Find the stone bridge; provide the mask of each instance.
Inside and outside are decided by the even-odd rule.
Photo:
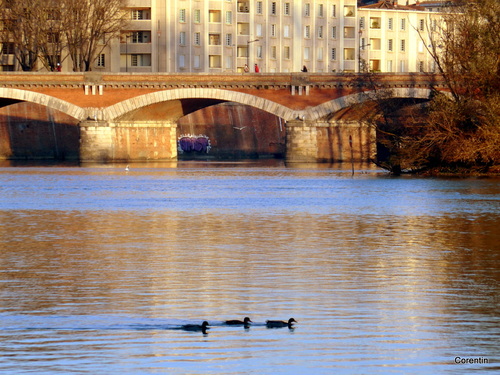
[[[180,118],[203,108],[225,102],[232,102],[256,108],[276,116],[284,121],[286,129],[286,160],[299,162],[341,161],[346,159],[347,142],[352,148],[355,143],[357,159],[366,160],[372,158],[375,149],[374,130],[364,121],[366,110],[352,111],[345,121],[345,113],[347,109],[384,98],[408,98],[426,101],[433,90],[443,90],[443,83],[439,76],[424,74],[338,74],[312,73],[238,74],[175,74],[157,73],[153,74],[131,73],[49,73],[14,72],[0,74],[0,107],[20,102],[35,103],[63,113],[75,119],[80,126],[79,157],[82,161],[169,160],[177,158],[177,124]],[[320,147],[332,148],[334,144],[343,144],[344,152],[336,156],[320,153]],[[134,150],[122,148],[120,138],[130,137],[130,130],[134,135]],[[154,152],[144,152],[144,149],[154,149]]]

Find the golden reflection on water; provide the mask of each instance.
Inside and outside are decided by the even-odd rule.
[[[442,311],[455,309],[447,304],[454,301],[457,293],[482,294],[486,300],[483,305],[460,306],[485,314],[492,308],[491,299],[495,298],[499,281],[496,224],[485,217],[467,220],[450,217],[366,217],[362,220],[344,215],[278,214],[274,215],[209,213],[201,215],[172,212],[84,212],[0,212],[0,259],[4,277],[3,294],[13,305],[5,310],[39,311],[62,308],[71,310],[71,304],[84,304],[88,311],[131,311],[137,308],[146,308],[152,313],[195,314],[196,308],[221,316],[240,311],[258,311],[261,304],[271,306],[277,301],[293,298],[303,300],[304,309],[317,315],[337,313],[336,302],[346,303],[356,297],[378,305],[404,303],[416,311],[432,307]],[[364,292],[373,294],[373,298],[365,298]]]

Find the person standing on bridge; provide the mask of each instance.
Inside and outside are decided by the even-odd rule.
[[[308,72],[308,70],[306,66],[304,65],[301,71],[304,72]]]
[[[259,73],[260,71],[259,67],[256,63],[254,67],[255,67],[255,73]]]
[[[249,72],[249,68],[247,64],[245,64],[244,69],[243,69],[245,73],[248,73]]]

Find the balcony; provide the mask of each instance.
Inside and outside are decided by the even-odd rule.
[[[380,29],[381,27],[381,18],[379,17],[370,17],[370,29]]]
[[[132,20],[128,22],[127,27],[129,29],[134,30],[147,31],[152,29],[151,20]]]
[[[250,6],[250,2],[248,1],[238,1],[237,6],[237,8],[239,13],[249,13]]]
[[[120,53],[123,54],[149,54],[152,52],[151,43],[133,43],[127,42],[129,43],[121,43],[120,46]]]

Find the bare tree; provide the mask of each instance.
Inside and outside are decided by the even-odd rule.
[[[394,134],[389,134],[383,139],[391,151],[391,158],[399,163],[401,168],[410,171],[425,171],[433,173],[449,172],[454,173],[499,171],[500,151],[500,37],[500,2],[496,0],[471,0],[462,2],[460,6],[447,9],[446,13],[441,14],[441,23],[436,19],[431,19],[427,31],[427,40],[422,36],[434,60],[437,71],[444,79],[447,93],[436,91],[426,108],[420,108],[409,115]]]
[[[36,69],[36,66],[39,54],[40,39],[41,33],[41,26],[44,20],[44,16],[40,11],[46,1],[42,0],[27,0],[21,1],[5,0],[1,0],[1,10],[4,27],[2,31],[2,43],[14,43],[14,52],[15,58],[19,63],[23,71],[30,71]]]
[[[123,9],[126,4],[125,0],[62,0],[63,18],[65,22],[65,29],[64,34],[66,39],[68,52],[73,62],[73,71],[87,71],[91,70],[91,65],[101,51],[109,44],[110,40],[119,36],[120,31],[125,25],[127,21],[126,14]]]
[[[44,6],[40,11],[44,13],[44,19],[40,26],[41,32],[39,43],[40,60],[48,71],[55,71],[57,66],[66,57],[63,55],[66,45],[63,32],[64,28],[63,15],[61,9],[61,4],[60,0],[46,0]]]

